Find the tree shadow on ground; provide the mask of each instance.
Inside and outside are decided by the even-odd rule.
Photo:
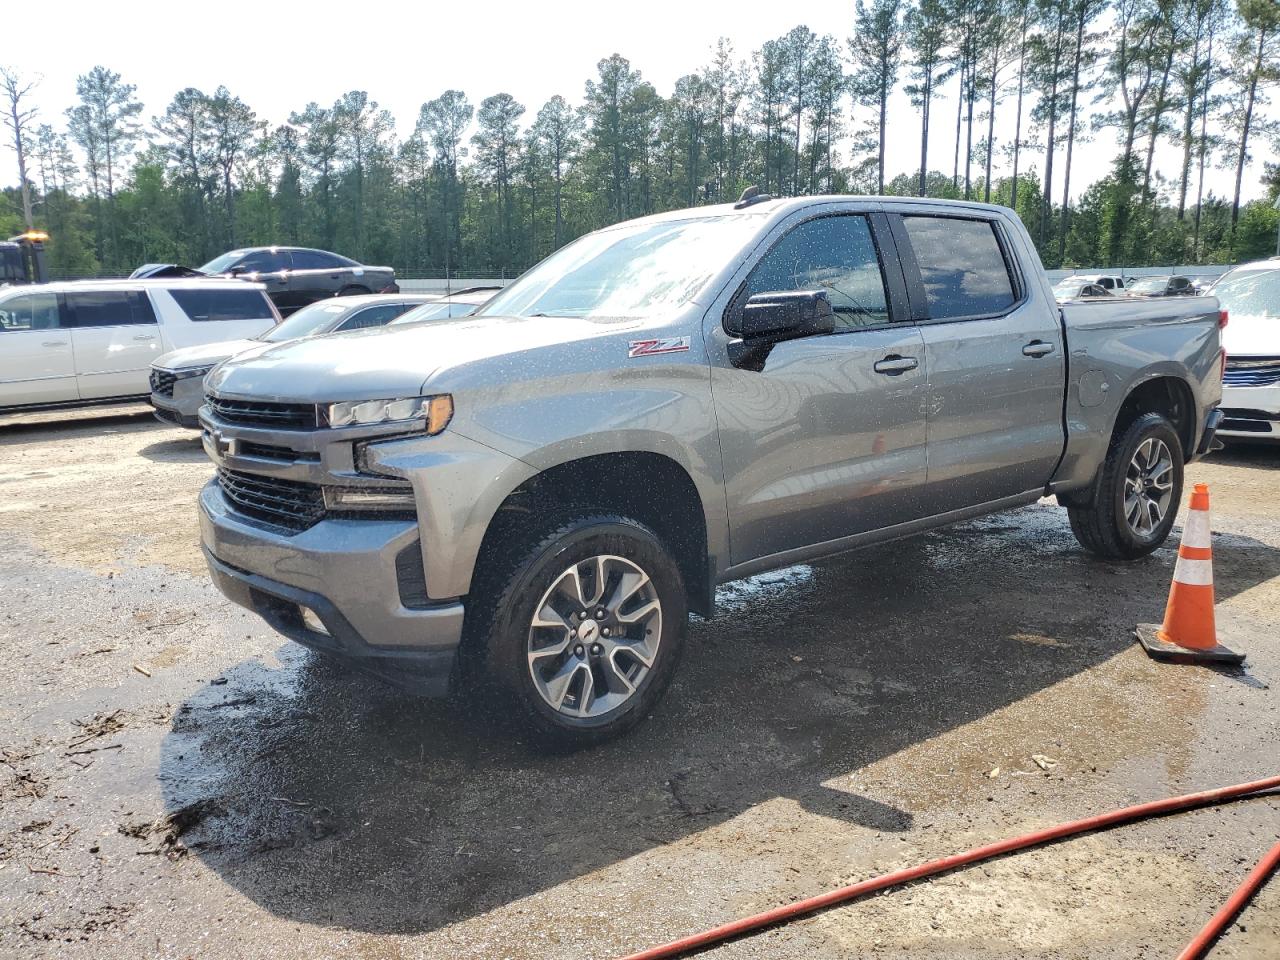
[[[1175,549],[1171,543],[1149,559],[1121,567],[1096,561],[1077,548],[1060,510],[1040,506],[722,587],[717,619],[693,623],[683,663],[668,697],[635,733],[599,748],[574,754],[540,753],[519,724],[489,711],[483,690],[445,702],[422,701],[287,644],[278,668],[246,660],[229,672],[225,685],[204,687],[181,706],[163,746],[159,775],[171,815],[201,803],[214,812],[182,840],[227,883],[272,913],[299,922],[370,932],[418,933],[466,919],[720,824],[772,799],[784,798],[815,814],[885,832],[911,829],[910,812],[843,788],[857,769],[983,716],[1091,668],[1131,647],[1134,622],[1160,618]],[[1236,536],[1219,554],[1218,595],[1231,596],[1280,573],[1280,550]]]

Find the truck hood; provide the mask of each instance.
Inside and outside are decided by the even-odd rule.
[[[174,350],[159,357],[152,365],[163,369],[174,370],[212,365],[261,345],[261,341],[250,339],[241,339],[203,344]]]
[[[535,355],[541,349],[571,345],[577,356],[587,356],[594,341],[606,341],[650,326],[648,321],[611,318],[520,318],[484,316],[417,324],[396,325],[268,345],[222,364],[210,375],[207,385],[222,396],[306,403],[407,397],[427,393],[430,381],[444,379],[446,372],[476,361],[501,361],[502,357],[520,356],[510,373],[518,379],[521,367],[531,363],[556,361]]]
[[[1228,324],[1223,333],[1223,344],[1228,356],[1280,356],[1280,317],[1230,312]]]

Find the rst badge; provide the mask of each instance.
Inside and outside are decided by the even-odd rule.
[[[690,351],[690,336],[685,336],[630,341],[627,358],[631,358]]]

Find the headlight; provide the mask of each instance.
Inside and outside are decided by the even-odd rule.
[[[340,427],[421,421],[427,433],[433,435],[440,433],[448,424],[453,414],[453,400],[448,394],[439,396],[335,403],[328,406],[326,413],[329,427]]]
[[[324,487],[325,505],[330,509],[341,511],[412,511],[416,505],[412,489],[407,486],[403,488],[360,488]]]
[[[205,365],[206,366],[188,368],[170,371],[176,380],[182,380],[197,377],[203,377],[209,373],[215,364]]]

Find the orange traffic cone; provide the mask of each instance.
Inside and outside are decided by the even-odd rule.
[[[1242,663],[1245,656],[1222,645],[1218,640],[1215,626],[1209,494],[1207,484],[1195,484],[1182,537],[1163,623],[1160,627],[1150,624],[1139,624],[1135,630],[1138,640],[1151,657],[1186,662]]]

